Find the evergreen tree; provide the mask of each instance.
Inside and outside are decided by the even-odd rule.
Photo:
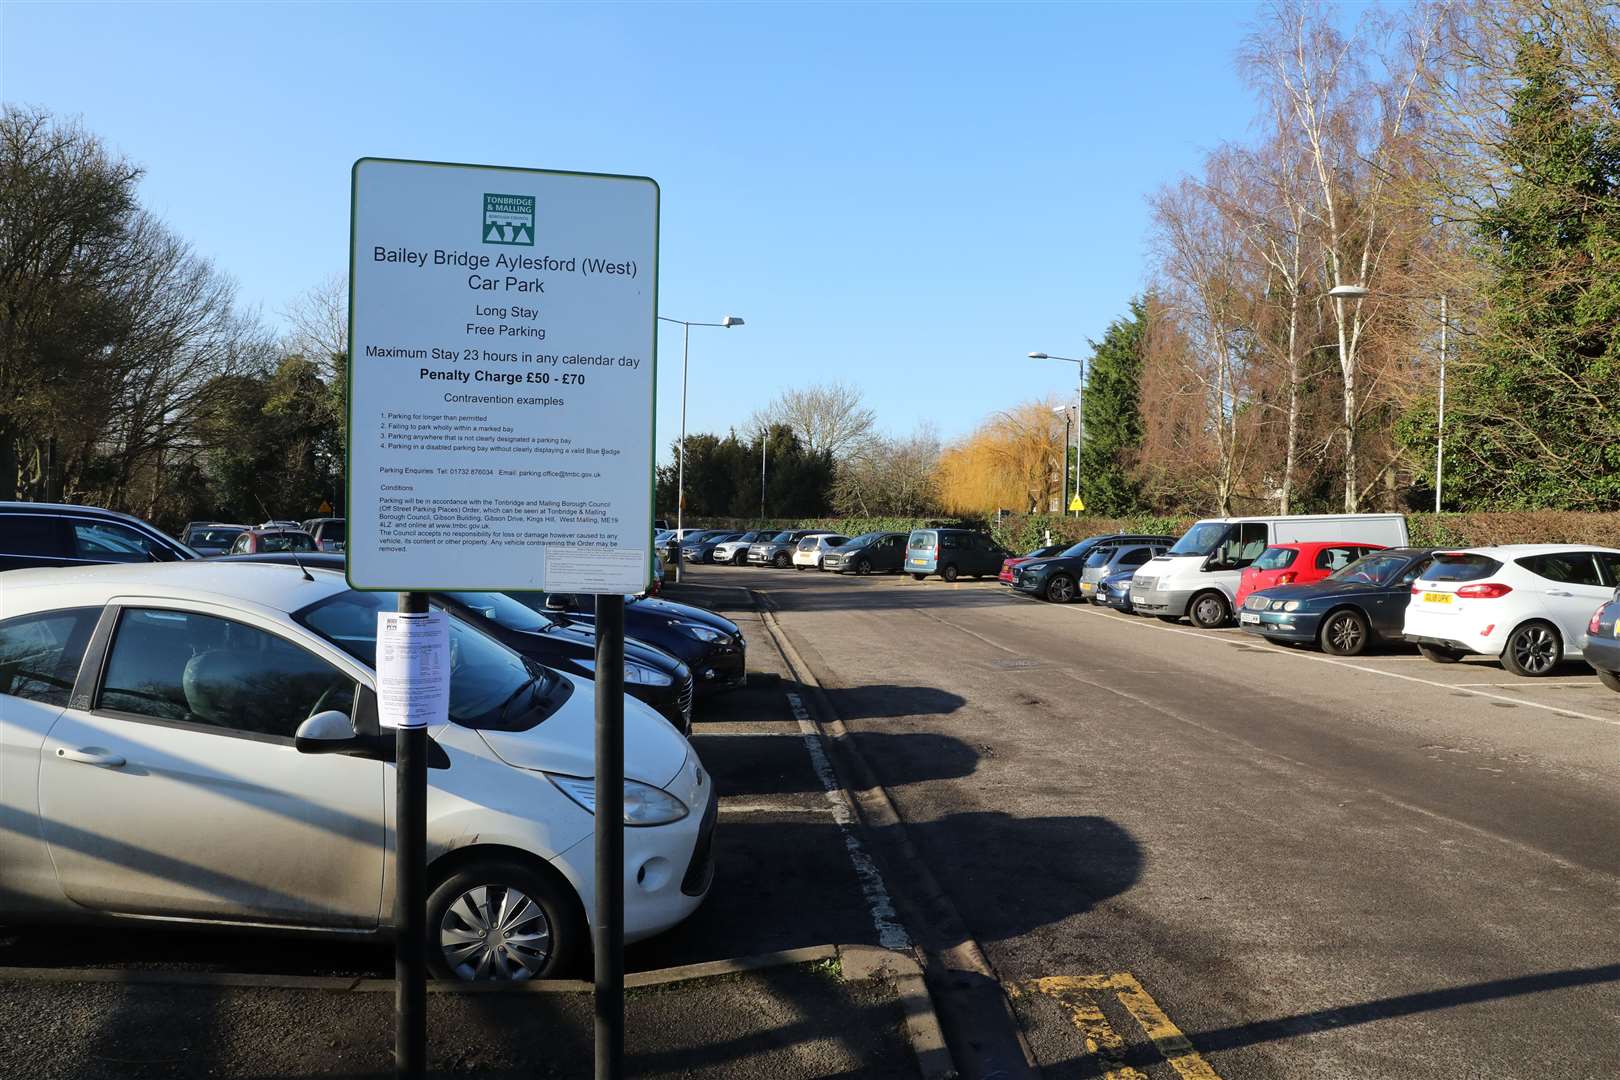
[[[1132,299],[1128,316],[1111,322],[1101,341],[1090,342],[1093,352],[1088,368],[1083,410],[1084,442],[1079,458],[1079,486],[1088,514],[1115,516],[1131,514],[1138,510],[1140,493],[1130,471],[1131,460],[1141,444],[1140,382],[1147,332],[1148,304],[1144,299]]]
[[[1448,400],[1446,482],[1448,508],[1556,508],[1603,510],[1620,509],[1620,132],[1584,103],[1571,82],[1572,57],[1558,30],[1544,26],[1524,36],[1518,55],[1519,88],[1510,113],[1504,157],[1512,178],[1504,195],[1483,216],[1479,235],[1494,276],[1486,289],[1478,345],[1463,357]],[[1409,443],[1433,446],[1433,415],[1427,411],[1417,423],[1410,416],[1403,432]]]

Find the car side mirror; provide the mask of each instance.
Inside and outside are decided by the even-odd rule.
[[[298,752],[309,754],[351,753],[363,747],[362,737],[357,734],[348,715],[336,710],[326,710],[309,717],[300,724],[295,733],[295,747]]]
[[[575,607],[574,597],[568,594],[557,594],[547,593],[544,605],[546,611],[560,613],[572,611]]]

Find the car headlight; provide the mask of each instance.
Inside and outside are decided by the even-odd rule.
[[[627,826],[653,826],[667,824],[680,820],[689,814],[689,808],[676,797],[664,790],[635,780],[625,779],[623,783],[623,823]],[[587,812],[595,815],[595,779],[590,777],[577,777],[546,773],[547,777],[559,790]]]
[[[698,639],[711,644],[730,644],[730,636],[707,625],[677,620],[672,620],[673,624],[678,626]]]
[[[626,684],[657,686],[669,686],[673,681],[670,676],[658,670],[636,662],[627,660],[624,665],[624,680]],[[594,674],[595,670],[595,659],[583,659],[578,662],[585,670]]]
[[[1295,600],[1291,600],[1283,603],[1283,610],[1286,612],[1294,612],[1298,610],[1301,605],[1299,601]]]

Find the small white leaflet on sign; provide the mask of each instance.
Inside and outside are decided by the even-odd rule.
[[[648,558],[646,551],[634,549],[598,549],[547,547],[544,551],[544,589],[550,592],[567,592],[605,595],[635,593],[647,588]]]
[[[449,619],[443,612],[419,614],[378,612],[376,663],[379,721],[382,727],[420,728],[446,721],[448,714],[450,676]]]

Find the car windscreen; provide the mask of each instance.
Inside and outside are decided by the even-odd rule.
[[[793,535],[791,531],[784,531],[777,534],[771,539],[770,543],[790,543],[793,539]]]
[[[306,533],[289,533],[268,533],[260,535],[259,551],[264,553],[287,552],[313,552],[317,550],[313,538]]]
[[[1409,558],[1404,556],[1370,555],[1349,564],[1330,575],[1328,580],[1349,583],[1387,584],[1409,564]]]
[[[875,540],[885,535],[883,532],[870,532],[865,534],[861,534],[848,540],[844,546],[851,549],[865,546]]]
[[[339,520],[325,522],[321,527],[321,540],[328,542],[341,542],[346,540],[346,521]]]
[[[1421,580],[1436,581],[1464,582],[1479,580],[1495,574],[1502,566],[1500,562],[1484,555],[1471,553],[1452,552],[1436,554],[1430,567],[1422,573]]]
[[[211,547],[229,547],[243,530],[236,528],[207,528],[195,531],[190,542],[191,546],[201,545]]]
[[[550,628],[554,622],[523,603],[502,592],[446,592],[445,596],[480,618],[490,621],[506,629],[525,632],[541,632]]]
[[[1297,549],[1281,547],[1268,547],[1253,564],[1254,568],[1258,570],[1280,570],[1285,569],[1293,563],[1298,555]]]
[[[1224,542],[1231,526],[1223,522],[1204,522],[1195,525],[1172,546],[1166,554],[1173,556],[1207,556]]]
[[[1059,557],[1067,558],[1078,557],[1086,554],[1095,546],[1102,541],[1108,539],[1107,535],[1089,537],[1077,542],[1062,550]]]
[[[450,660],[449,720],[463,727],[509,731],[528,730],[543,721],[565,699],[569,684],[545,667],[528,660],[453,616],[449,621]],[[294,619],[375,671],[377,614],[396,610],[396,600],[392,593],[348,591],[336,594],[296,613]]]
[[[829,547],[840,547],[849,543],[850,538],[838,535],[823,538],[825,544]]]
[[[1087,568],[1098,568],[1106,565],[1118,549],[1104,547],[1096,549],[1090,553],[1083,565]]]

